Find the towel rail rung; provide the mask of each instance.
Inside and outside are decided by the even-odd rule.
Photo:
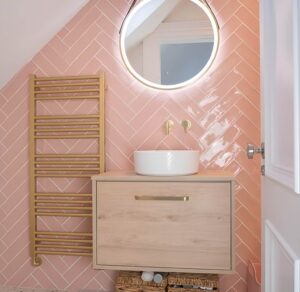
[[[41,200],[35,200],[35,202],[36,204],[41,203],[47,203],[64,204],[90,204],[88,205],[92,204],[92,201],[85,200],[77,201],[79,200],[74,201],[76,200],[43,200],[39,199]]]
[[[99,80],[99,76],[91,75],[84,75],[80,76],[64,76],[46,77],[35,77],[35,82],[39,82],[43,81],[46,82],[53,81],[70,80],[91,80],[89,79],[95,80]]]
[[[38,133],[45,133],[52,132],[50,133],[61,132],[98,132],[100,131],[99,128],[56,128],[48,129],[44,128],[46,129],[36,129],[35,131],[36,135]]]
[[[32,194],[36,197],[40,196],[45,197],[92,197],[92,194],[84,194],[74,193],[76,194],[72,193],[34,193],[36,194]]]
[[[37,165],[62,165],[66,164],[67,165],[98,165],[101,163],[98,161],[35,161],[34,164]]]
[[[65,167],[52,167],[54,168],[48,167],[39,167],[35,168],[35,171],[52,171],[50,172],[56,171],[54,172],[67,171],[97,171],[100,169],[98,168],[85,167],[83,168]]]
[[[66,242],[83,243],[92,243],[92,239],[79,239],[61,238],[53,238],[43,237],[42,237],[35,238],[35,241],[38,242]]]
[[[36,205],[35,209],[38,210],[67,210],[82,211],[84,210],[88,211],[92,210],[92,207],[83,207],[79,206],[77,207],[63,206],[47,205]]]
[[[40,97],[35,97],[36,102],[37,101],[50,100],[66,100],[87,99],[98,99],[98,96],[38,96]]]
[[[92,247],[90,246],[81,246],[77,245],[79,246],[73,245],[56,245],[40,244],[36,244],[36,247],[39,248],[51,248],[64,249],[68,249],[72,250],[70,249],[85,250],[92,250]]]
[[[49,174],[34,174],[35,177],[58,177],[75,178],[90,178],[92,174],[56,174],[53,173]]]
[[[96,82],[88,82],[72,83],[73,82],[67,83],[57,83],[51,82],[53,83],[36,84],[35,87],[35,88],[56,87],[70,87],[87,86],[98,86],[100,85]]]
[[[95,93],[99,92],[99,88],[95,89],[91,88],[93,89],[81,89],[75,90],[77,89],[69,90],[60,89],[58,90],[46,90],[36,91],[35,94],[36,97],[39,97],[43,95],[47,94],[68,93],[85,93],[89,92],[91,93]]]
[[[87,237],[91,237],[92,235],[92,233],[82,232],[59,232],[43,231],[37,231],[33,233],[37,235],[38,235],[61,236],[78,236],[78,237],[82,236]]]
[[[36,158],[63,158],[67,159],[78,158],[99,158],[100,156],[99,154],[95,155],[96,154],[37,154],[33,156]]]
[[[39,120],[58,119],[95,119],[99,118],[99,115],[38,115],[34,117],[35,120]]]
[[[92,217],[92,214],[86,213],[68,213],[52,212],[35,212],[35,215],[38,216],[47,217],[47,216],[64,217]]]
[[[37,251],[36,249],[35,253],[39,255],[43,254],[46,255],[62,255],[79,256],[92,256],[92,253],[85,253],[73,252],[69,252],[63,251],[65,252],[53,251]]]
[[[36,139],[88,139],[99,138],[99,135],[37,135],[33,137]]]
[[[67,126],[71,125],[75,126],[90,125],[98,126],[99,124],[99,122],[97,121],[82,121],[78,122],[71,121],[67,122],[36,122],[35,121],[34,126],[38,127],[45,126]],[[37,128],[34,129],[37,130]]]

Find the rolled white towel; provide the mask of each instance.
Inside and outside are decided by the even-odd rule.
[[[156,284],[160,284],[163,280],[163,278],[162,274],[158,273],[155,273],[153,280]]]
[[[148,282],[153,280],[154,276],[154,272],[150,272],[144,271],[141,276],[141,278],[143,281],[147,281]]]

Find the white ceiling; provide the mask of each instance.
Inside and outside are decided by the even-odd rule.
[[[0,89],[28,62],[29,62],[36,53],[69,21],[89,0],[0,0]]]

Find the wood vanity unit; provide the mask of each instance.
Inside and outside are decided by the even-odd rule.
[[[233,177],[225,173],[200,174],[187,176],[165,177],[142,176],[132,173],[108,172],[93,177],[93,265],[95,269],[180,272],[207,273],[228,273],[234,270],[233,247]]]

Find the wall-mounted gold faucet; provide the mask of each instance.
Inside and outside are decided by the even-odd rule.
[[[165,130],[167,135],[169,135],[171,131],[174,126],[174,122],[171,120],[167,120],[165,123]]]
[[[185,133],[187,133],[187,131],[191,128],[192,124],[190,120],[182,120],[181,123],[181,125],[184,129]]]

